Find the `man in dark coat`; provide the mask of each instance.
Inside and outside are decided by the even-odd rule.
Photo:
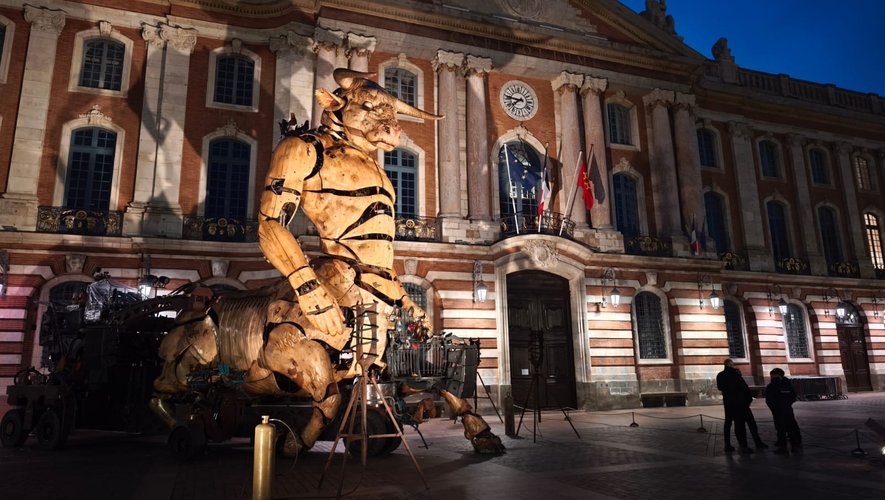
[[[750,427],[751,434],[758,448],[763,449],[768,447],[761,439],[750,406],[753,400],[752,394],[741,373],[734,365],[733,359],[725,359],[724,368],[717,376],[717,388],[722,392],[725,414],[724,432],[725,448],[726,452],[734,451],[730,441],[731,428],[733,423],[740,453],[752,453],[754,450],[748,446],[747,441],[745,424]]]
[[[778,367],[770,371],[771,381],[766,388],[766,403],[772,413],[777,434],[777,440],[775,453],[786,453],[788,439],[794,453],[802,449],[801,433],[793,411],[792,405],[796,398],[796,394],[789,379],[785,375],[784,371]]]

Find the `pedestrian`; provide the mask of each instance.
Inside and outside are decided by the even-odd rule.
[[[717,388],[722,392],[725,415],[725,421],[723,430],[725,443],[725,452],[731,452],[736,450],[731,444],[731,429],[733,424],[740,453],[754,453],[753,449],[748,446],[745,425],[750,428],[751,435],[758,449],[764,449],[768,447],[760,438],[757,425],[750,406],[753,400],[752,393],[745,381],[739,369],[734,366],[733,360],[727,358],[724,362],[724,368],[717,376]]]
[[[792,408],[793,403],[796,399],[796,394],[789,379],[785,376],[785,372],[779,368],[775,368],[770,372],[771,380],[765,390],[766,402],[772,413],[777,434],[775,453],[786,453],[788,440],[793,452],[801,451],[802,447],[801,433]]]

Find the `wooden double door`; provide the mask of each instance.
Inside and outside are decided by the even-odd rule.
[[[554,409],[562,407],[577,408],[575,368],[568,281],[555,275],[538,271],[524,271],[509,275],[507,279],[507,293],[510,361],[510,372],[514,404],[521,407]]]
[[[864,329],[862,325],[847,326],[838,324],[837,328],[842,365],[846,380],[847,391],[851,392],[858,391],[868,391],[872,390],[868,357],[864,335]]]

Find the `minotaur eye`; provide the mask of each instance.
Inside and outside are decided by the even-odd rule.
[[[373,111],[374,109],[374,105],[370,102],[364,102],[362,106],[364,110],[369,111]]]

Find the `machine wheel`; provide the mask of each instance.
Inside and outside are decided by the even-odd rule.
[[[370,410],[366,415],[367,429],[367,435],[387,433],[386,417],[379,412]],[[382,454],[385,448],[387,438],[368,438],[367,457],[374,457]],[[361,457],[362,441],[355,441],[351,443],[347,443],[349,451],[352,457],[357,458]],[[354,434],[360,433],[362,426],[362,416],[358,412],[355,417],[354,428]]]
[[[24,428],[24,411],[21,409],[12,409],[5,414],[0,422],[0,441],[4,447],[18,447],[24,444],[28,436],[28,432]]]
[[[385,456],[390,454],[400,447],[402,442],[401,438],[395,437],[390,437],[382,440],[384,444],[384,447],[380,454],[381,456]],[[397,428],[396,428],[394,423],[389,421],[390,419],[386,420],[387,432],[393,434],[397,432]]]
[[[168,446],[173,455],[178,459],[183,461],[192,460],[201,454],[206,447],[207,441],[205,433],[201,426],[193,425],[178,425],[172,431],[168,439]]]
[[[38,442],[41,447],[48,450],[54,450],[60,448],[64,443],[68,434],[63,426],[62,417],[53,409],[47,409],[40,417],[35,428],[35,433],[37,436]]]

